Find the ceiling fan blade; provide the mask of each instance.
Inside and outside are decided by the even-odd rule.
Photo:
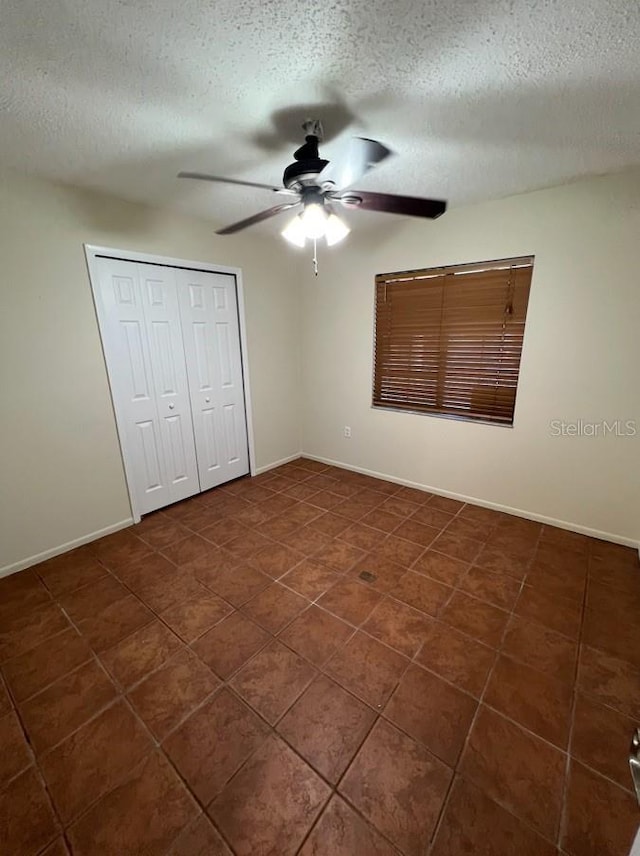
[[[355,137],[350,140],[345,150],[334,160],[329,163],[318,175],[317,182],[321,187],[326,182],[331,182],[337,190],[347,187],[360,179],[372,168],[388,157],[392,153],[387,147],[377,141],[365,138]]]
[[[296,201],[295,202],[285,203],[272,207],[217,231],[216,234],[221,235],[232,234],[270,218],[286,210],[298,206],[300,202]]]
[[[184,178],[208,181],[211,182],[231,184],[268,190],[289,195],[295,194],[295,191],[291,191],[286,188],[248,181],[226,178],[203,173],[183,171],[178,174],[177,178]]]
[[[353,190],[342,196],[331,194],[329,195],[332,200],[342,202],[346,207],[409,216],[434,219],[440,216],[446,211],[447,205],[446,201],[406,196]]]

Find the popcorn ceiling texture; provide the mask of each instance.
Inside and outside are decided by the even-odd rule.
[[[361,186],[382,191],[446,197],[454,204],[498,197],[563,182],[581,175],[607,172],[640,162],[640,80],[637,69],[640,17],[636,3],[625,0],[413,0],[337,0],[321,3],[257,0],[48,0],[4,0],[0,12],[0,165],[203,216],[220,225],[273,203],[268,191],[203,186],[175,180],[177,169],[201,169],[247,179],[278,182],[299,138],[298,124],[309,114],[323,119],[329,139],[323,154],[332,156],[346,137],[358,133],[378,138],[399,154],[363,181]]]

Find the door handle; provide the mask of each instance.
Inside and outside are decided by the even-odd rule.
[[[637,799],[640,805],[640,728],[636,728],[632,736],[629,758],[629,762],[631,773],[633,783]]]
[[[205,400],[206,403],[210,403],[210,397],[206,397]]]
[[[172,403],[171,402],[168,406],[170,410],[173,410],[175,407],[176,406]]]

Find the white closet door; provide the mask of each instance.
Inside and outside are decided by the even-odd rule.
[[[179,316],[177,306],[175,277],[172,269],[102,258],[96,260],[99,276],[94,288],[104,350],[130,488],[135,493],[137,512],[144,514],[198,492],[199,487]]]
[[[174,269],[152,265],[138,264],[138,270],[148,336],[156,399],[165,458],[165,467],[172,502],[188,497],[200,491],[191,410],[176,282]]]
[[[231,274],[222,274],[183,270],[176,270],[195,435],[200,481],[203,491],[249,472],[247,431],[235,277]]]

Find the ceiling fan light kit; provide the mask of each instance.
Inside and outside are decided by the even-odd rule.
[[[293,218],[281,233],[286,240],[299,247],[304,247],[307,239],[313,240],[315,248],[318,239],[324,238],[330,247],[345,238],[351,229],[334,213],[331,206],[339,204],[351,208],[432,219],[440,216],[447,209],[444,201],[347,189],[390,155],[390,150],[378,141],[354,136],[338,158],[332,162],[321,158],[318,149],[322,136],[322,126],[318,120],[308,120],[303,123],[305,143],[294,152],[294,161],[284,171],[282,187],[192,172],[181,172],[178,177],[255,187],[280,194],[288,200],[217,231],[219,235],[232,234],[291,209],[302,207],[302,211]]]
[[[286,240],[298,247],[304,247],[307,239],[318,240],[324,237],[328,246],[332,246],[345,238],[350,231],[349,227],[327,206],[322,195],[313,190],[305,190],[302,197],[303,211],[292,219],[281,233]]]

